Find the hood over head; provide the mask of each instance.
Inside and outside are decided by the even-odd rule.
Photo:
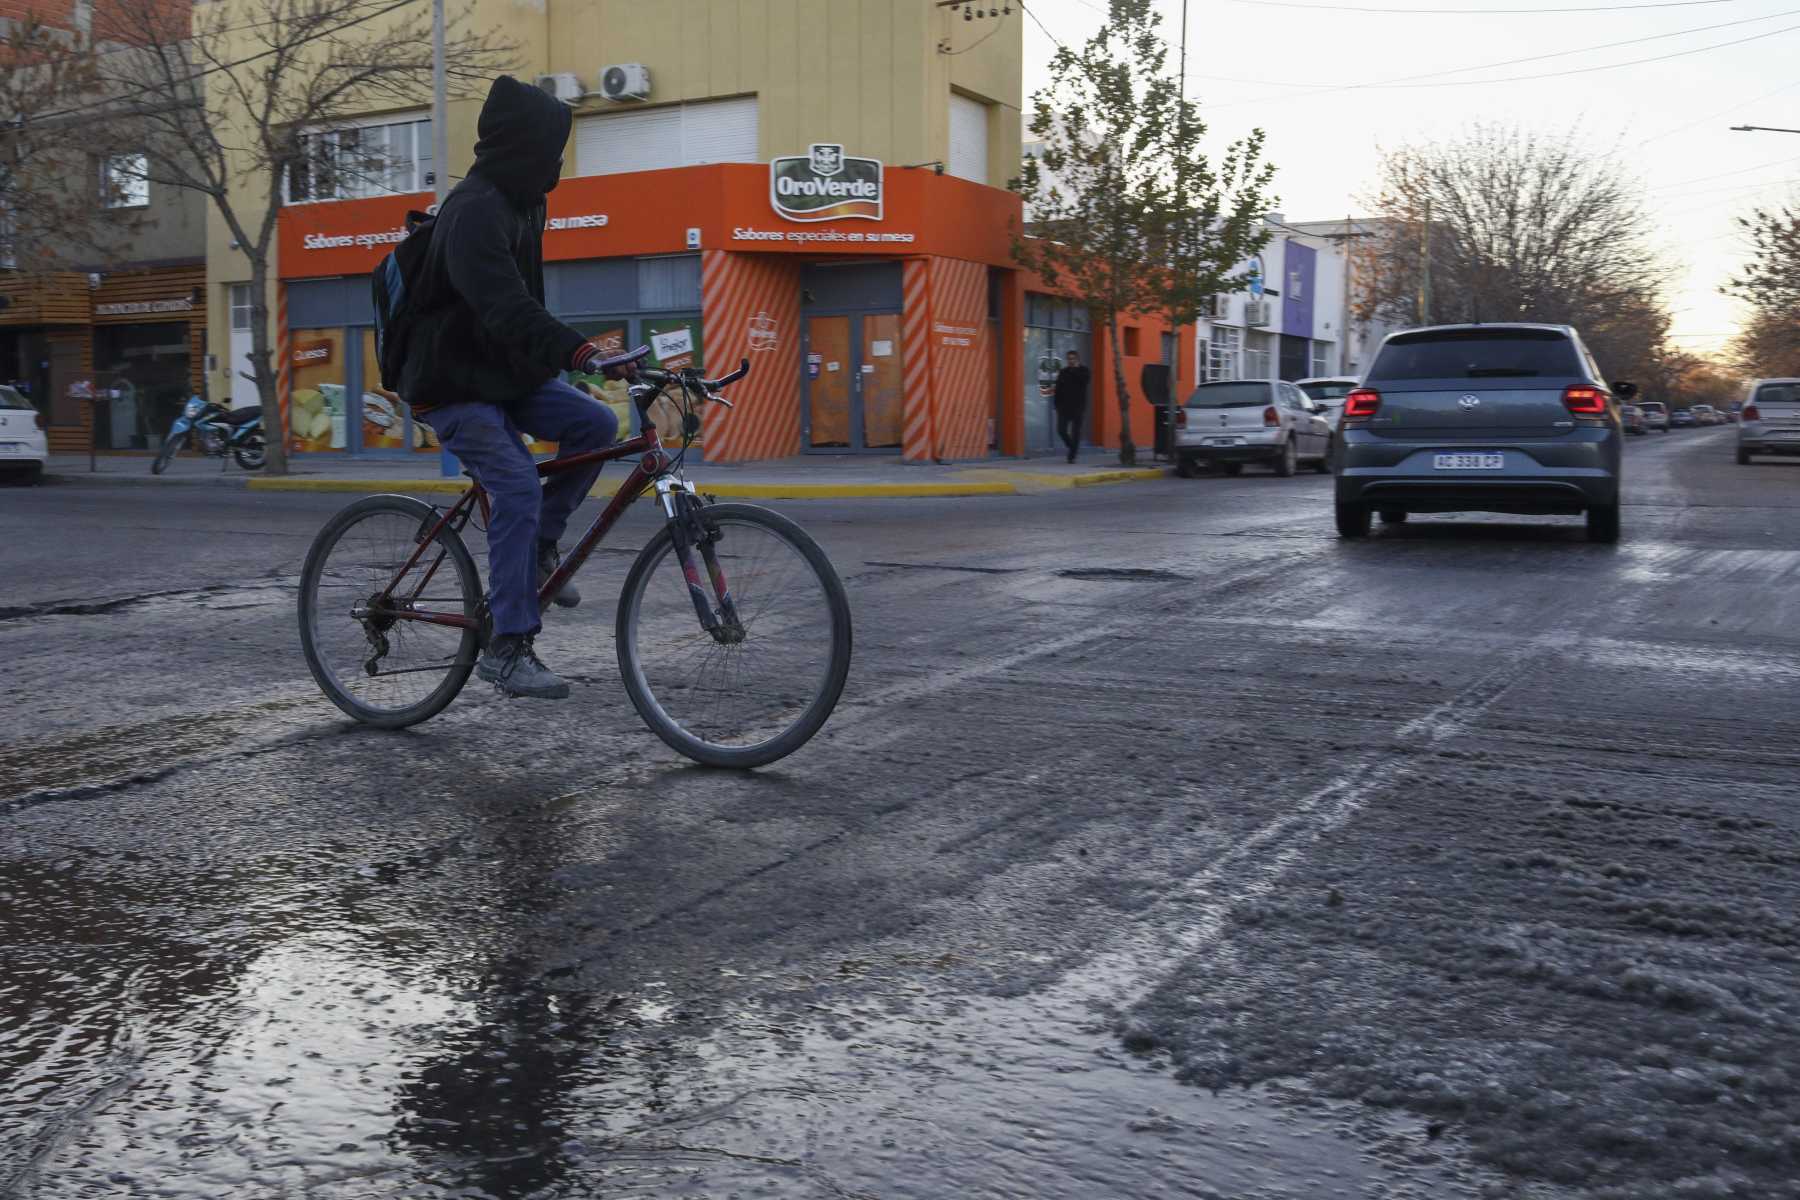
[[[572,112],[565,104],[537,88],[505,75],[494,80],[480,114],[473,172],[482,175],[519,204],[534,204],[557,185],[563,153],[572,126]]]

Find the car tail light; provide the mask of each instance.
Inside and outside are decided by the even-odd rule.
[[[1346,397],[1342,416],[1347,419],[1357,419],[1373,417],[1379,409],[1381,401],[1379,392],[1373,389],[1354,389]]]
[[[47,429],[48,422],[43,410],[39,410],[34,413],[34,419],[36,427],[41,431]]]
[[[1571,385],[1564,390],[1563,399],[1566,408],[1574,416],[1603,416],[1607,410],[1607,394],[1599,388],[1582,385]]]
[[[1264,409],[1263,418],[1264,427],[1279,427],[1280,423],[1280,415],[1278,409],[1272,405]]]
[[[1175,416],[1175,423],[1178,428],[1186,428],[1188,423],[1188,415],[1185,408],[1177,408]]]
[[[1754,404],[1746,404],[1741,411],[1740,415],[1740,419],[1744,421],[1756,421],[1760,420],[1760,412]]]

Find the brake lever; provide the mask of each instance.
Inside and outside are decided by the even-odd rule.
[[[709,400],[717,403],[729,409],[734,409],[735,405],[721,394],[717,392],[707,392],[706,395]]]

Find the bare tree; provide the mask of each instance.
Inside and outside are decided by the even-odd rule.
[[[27,272],[52,270],[114,257],[124,250],[141,221],[135,211],[107,203],[106,188],[130,182],[103,170],[113,126],[92,120],[95,109],[104,106],[101,64],[104,53],[83,29],[58,28],[29,16],[9,23],[0,35],[0,261]]]
[[[380,178],[389,165],[382,150],[316,134],[359,114],[420,105],[429,97],[432,66],[429,7],[416,0],[255,0],[203,6],[188,20],[174,21],[164,0],[106,0],[109,22],[136,50],[107,60],[107,83],[116,96],[133,103],[151,179],[206,195],[245,260],[250,285],[252,346],[248,363],[231,365],[255,382],[264,410],[275,413],[277,365],[273,360],[266,302],[278,223],[289,180],[306,178],[311,186]],[[452,27],[446,46],[446,69],[454,90],[465,94],[505,67],[514,49],[496,36]],[[274,474],[286,470],[286,448],[276,436],[268,444],[268,468]]]
[[[1656,370],[1669,319],[1664,295],[1671,273],[1651,249],[1653,226],[1638,185],[1615,156],[1587,149],[1575,134],[1543,135],[1511,126],[1480,124],[1453,141],[1416,143],[1383,152],[1379,191],[1367,201],[1376,215],[1375,234],[1358,248],[1359,315],[1412,323],[1521,320],[1575,325],[1593,346],[1604,370],[1622,377]]]
[[[1753,377],[1800,376],[1800,204],[1792,202],[1775,207],[1757,209],[1736,221],[1747,238],[1748,259],[1743,267],[1722,290],[1746,302],[1752,311],[1731,348],[1738,367]]]

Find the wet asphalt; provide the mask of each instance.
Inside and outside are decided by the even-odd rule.
[[[1800,1168],[1800,1012],[1795,712],[1800,620],[1800,460],[1735,467],[1729,429],[1634,439],[1620,546],[1586,545],[1578,521],[1429,517],[1349,545],[1331,532],[1329,479],[1248,473],[1026,497],[774,504],[813,531],[843,574],[856,614],[856,657],[844,703],[816,741],[783,763],[746,775],[690,767],[645,731],[618,687],[611,598],[652,517],[641,505],[579,578],[587,601],[550,617],[539,647],[578,686],[560,705],[503,700],[474,683],[442,717],[400,734],[355,728],[317,695],[298,653],[293,588],[310,537],[349,497],[58,484],[0,493],[0,1197],[72,1197],[1596,1197],[1793,1195]]]

